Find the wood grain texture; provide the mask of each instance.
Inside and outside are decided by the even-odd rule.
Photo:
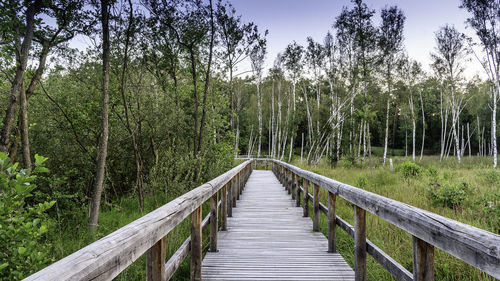
[[[319,231],[319,199],[319,189],[320,187],[316,184],[314,184],[313,193],[313,230],[315,231]]]
[[[431,245],[413,236],[413,280],[418,281],[434,281],[434,247]]]
[[[309,215],[309,181],[305,179],[303,179],[303,217],[308,217]]]
[[[490,232],[441,216],[404,203],[381,196],[302,169],[278,160],[272,160],[275,164],[280,165],[294,172],[298,175],[320,186],[353,204],[383,219],[416,237],[456,257],[496,278],[500,278],[500,236]]]
[[[216,252],[217,250],[217,244],[218,222],[218,193],[216,193],[211,197],[210,224],[210,249],[208,249],[212,252]]]
[[[164,236],[148,250],[146,257],[146,281],[163,281],[166,279],[165,274],[165,260],[166,240]]]
[[[202,275],[204,280],[354,280],[354,272],[338,253],[327,253],[328,243],[323,233],[311,232],[312,226],[311,220],[302,216],[302,208],[295,208],[295,203],[270,171],[260,171],[254,170],[248,180],[241,200],[233,213],[233,217],[228,219],[228,232],[219,232],[218,253],[208,252],[203,260]]]
[[[103,238],[85,247],[61,260],[30,276],[24,280],[111,280],[142,255],[158,241],[165,236],[204,202],[208,199],[233,177],[246,166],[250,164],[250,160],[245,162],[216,178],[190,191]]]
[[[366,279],[366,232],[366,211],[358,206],[354,206],[354,240],[355,248],[354,252],[355,260],[355,269],[354,267],[356,281],[365,281]]]
[[[221,209],[221,231],[226,231],[227,229],[227,210],[228,206],[227,199],[227,184],[223,186],[221,190],[221,202],[222,200]]]
[[[336,195],[330,192],[329,191],[329,196],[328,215],[327,213],[328,219],[328,252],[332,252],[330,253],[336,252],[336,199]]]
[[[191,218],[191,248],[190,255],[191,259],[190,268],[190,280],[195,281],[201,281],[201,276],[202,254],[202,207],[200,206],[192,213]]]

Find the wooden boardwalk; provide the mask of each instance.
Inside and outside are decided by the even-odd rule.
[[[312,219],[302,217],[302,208],[295,207],[295,202],[280,183],[271,171],[264,171],[254,170],[249,178],[242,195],[233,211],[233,217],[228,218],[228,230],[219,232],[218,245],[219,252],[214,253],[210,252],[206,254],[202,264],[202,272],[203,280],[354,280],[354,272],[338,253],[327,253],[328,243],[326,237],[321,233],[312,231]]]

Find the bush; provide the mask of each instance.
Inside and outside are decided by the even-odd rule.
[[[457,184],[446,183],[442,186],[435,184],[431,185],[427,191],[427,196],[434,204],[441,205],[451,208],[455,208],[461,205],[466,199],[467,195],[471,193],[471,189],[469,184],[465,181],[462,181]]]
[[[55,201],[38,203],[38,204],[31,206],[26,203],[26,199],[32,196],[32,191],[37,187],[33,182],[36,177],[34,174],[48,172],[48,170],[41,164],[48,159],[37,155],[35,157],[35,168],[31,174],[27,169],[18,170],[18,163],[10,164],[10,160],[5,153],[0,153],[0,280],[19,280],[40,269],[48,263],[52,261],[50,253],[50,244],[44,243],[43,239],[48,230],[50,224],[45,213],[50,208],[54,205]]]
[[[396,167],[396,171],[402,174],[405,179],[409,182],[410,178],[414,178],[419,176],[422,172],[422,168],[417,164],[413,162],[409,161],[406,161]]]

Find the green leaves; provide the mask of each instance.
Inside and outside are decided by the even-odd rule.
[[[34,183],[36,178],[35,174],[49,171],[42,165],[48,158],[36,155],[36,167],[32,174],[26,169],[19,170],[17,163],[10,165],[10,159],[4,154],[0,152],[0,261],[9,261],[0,264],[0,280],[19,280],[38,270],[53,260],[49,256],[50,244],[45,242],[44,235],[48,232],[50,225],[50,221],[44,213],[55,204],[55,201],[49,201],[43,202],[33,205],[28,205],[25,200],[32,195],[32,191],[37,187]]]

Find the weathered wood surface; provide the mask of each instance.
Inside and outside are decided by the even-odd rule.
[[[295,203],[270,171],[253,171],[244,190],[242,198],[238,203],[238,207],[233,209],[233,217],[228,219],[228,232],[219,232],[218,253],[208,252],[203,261],[202,274],[203,280],[354,280],[354,272],[338,253],[328,253],[328,241],[322,233],[312,232],[312,223],[310,219],[303,217],[303,209],[295,207]]]
[[[413,280],[413,276],[411,272],[410,272],[381,249],[377,247],[374,243],[367,239],[366,242],[366,249],[368,254],[369,254],[390,273],[397,279],[395,280],[409,281]],[[338,216],[336,216],[336,224],[353,238],[354,238],[354,227]],[[328,216],[328,208],[320,202],[319,204],[319,208],[321,212]],[[312,200],[312,195],[308,193],[308,199]]]
[[[301,177],[309,180],[313,183],[320,186],[353,204],[385,220],[418,238],[442,250],[495,277],[500,279],[500,236],[490,232],[444,217],[404,203],[363,190],[299,168],[278,160],[272,160],[277,166],[282,166]]]
[[[229,171],[153,211],[120,229],[34,274],[24,280],[111,280],[154,245],[158,241],[168,233],[215,193],[233,177],[248,165],[251,161],[246,161]]]

